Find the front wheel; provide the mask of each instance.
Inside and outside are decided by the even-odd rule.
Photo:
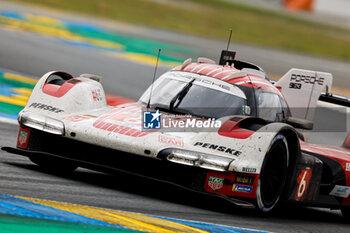
[[[38,165],[44,169],[50,172],[59,173],[67,173],[72,172],[78,168],[78,164],[72,161],[51,157],[50,158],[41,156],[30,156],[29,159],[34,163]]]
[[[288,145],[287,140],[283,134],[277,134],[272,141],[264,159],[259,178],[257,192],[257,205],[260,210],[264,212],[268,212],[275,208],[279,201],[283,192],[286,183],[288,171],[289,160],[289,156]]]

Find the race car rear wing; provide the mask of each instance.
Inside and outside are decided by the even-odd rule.
[[[286,73],[282,78],[275,83],[275,87],[279,88],[289,106],[292,116],[296,118],[304,119],[309,121],[313,121],[316,107],[317,107],[317,103],[323,91],[324,91],[323,99],[326,99],[328,101],[335,101],[336,98],[330,96],[333,79],[332,74],[328,73],[321,72],[308,70],[298,69],[293,68]]]
[[[319,100],[325,102],[337,105],[346,107],[350,107],[350,97],[342,96],[342,95],[322,93],[320,96]],[[343,148],[350,149],[350,132],[348,132],[348,134],[344,141],[342,145]]]
[[[350,97],[348,97],[336,94],[322,92],[322,93],[319,98],[320,101],[326,102],[342,106],[346,107],[350,107]]]

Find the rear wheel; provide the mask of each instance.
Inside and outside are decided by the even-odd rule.
[[[50,157],[50,158],[39,156],[30,156],[29,159],[34,163],[38,165],[44,169],[50,172],[59,173],[65,173],[72,172],[78,168],[78,164],[72,161],[62,159],[58,158],[54,158]]]
[[[268,212],[275,208],[279,201],[283,192],[286,182],[288,172],[289,154],[287,140],[283,134],[277,134],[271,143],[263,163],[259,179],[257,191],[257,205],[260,210],[264,212]]]

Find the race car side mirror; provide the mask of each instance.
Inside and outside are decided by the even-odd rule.
[[[313,128],[313,122],[312,122],[308,120],[297,118],[291,117],[289,117],[285,119],[285,123],[286,123],[294,127],[299,129],[312,130]]]

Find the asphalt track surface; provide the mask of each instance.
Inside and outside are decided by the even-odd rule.
[[[10,154],[0,151],[0,193],[12,195],[17,195],[114,209],[137,212],[169,217],[201,221],[276,232],[349,232],[350,227],[349,222],[342,218],[340,211],[333,211],[318,209],[289,206],[267,216],[261,215],[254,211],[238,208],[221,199],[193,193],[167,184],[124,174],[108,175],[83,169],[79,169],[70,175],[49,174],[31,163],[27,158]],[[59,44],[34,34],[0,29],[0,67],[32,75],[39,76],[50,70],[63,70],[76,75],[83,73],[92,73],[102,75],[106,91],[112,93],[131,98],[137,98],[150,83],[153,73],[152,67],[102,55],[96,51]],[[0,123],[0,146],[15,146],[17,131],[17,126],[9,123]],[[342,132],[326,138],[324,134],[316,135],[314,141],[323,140],[333,144],[339,144],[346,133]],[[165,72],[169,68],[159,67],[158,74]],[[324,119],[320,119],[321,122],[327,120],[327,114]],[[338,63],[339,67],[343,67],[343,63]],[[254,56],[248,53],[247,57]],[[273,70],[273,66],[267,68]]]

